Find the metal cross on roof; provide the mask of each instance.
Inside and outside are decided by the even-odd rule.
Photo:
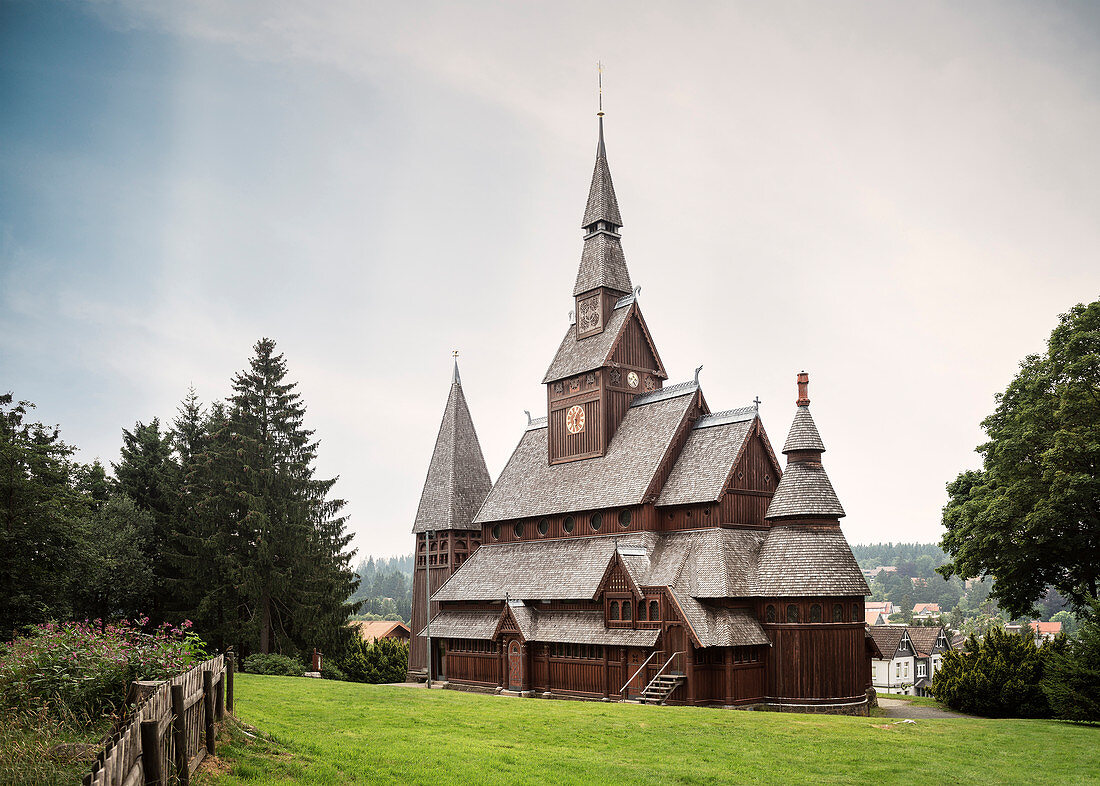
[[[754,406],[757,413],[759,412],[759,408],[761,403],[759,396],[756,396],[753,401]]]

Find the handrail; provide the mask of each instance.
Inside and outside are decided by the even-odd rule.
[[[660,676],[668,666],[678,655],[687,654],[683,652],[674,652],[661,668],[657,671],[651,683],[656,680],[656,678]]]
[[[635,677],[637,677],[653,658],[657,655],[659,651],[655,650],[643,663],[626,682],[620,689],[620,693],[627,689]]]

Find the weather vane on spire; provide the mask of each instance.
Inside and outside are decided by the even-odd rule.
[[[604,113],[602,107],[602,64],[599,60],[597,63],[598,75],[598,117],[603,117]]]
[[[459,352],[456,348],[452,353],[453,358],[457,360],[458,355],[459,357]]]

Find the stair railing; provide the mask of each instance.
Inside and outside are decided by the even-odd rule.
[[[625,691],[627,691],[631,683],[646,667],[649,663],[659,652],[655,650],[628,679],[620,689],[619,693],[621,694]],[[626,697],[629,698],[629,692]]]
[[[663,674],[670,664],[680,656],[686,655],[686,652],[674,652],[664,664],[660,668],[643,691],[643,694],[652,687]]]

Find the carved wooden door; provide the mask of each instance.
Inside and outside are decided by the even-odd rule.
[[[642,669],[642,664],[646,661],[647,654],[640,650],[631,650],[628,660],[628,677],[630,680],[627,690],[627,698],[635,698],[640,694],[647,684],[646,673],[649,669]]]
[[[508,653],[509,671],[509,687],[513,690],[522,690],[522,667],[520,649],[520,643],[516,640],[512,640],[509,645]]]

